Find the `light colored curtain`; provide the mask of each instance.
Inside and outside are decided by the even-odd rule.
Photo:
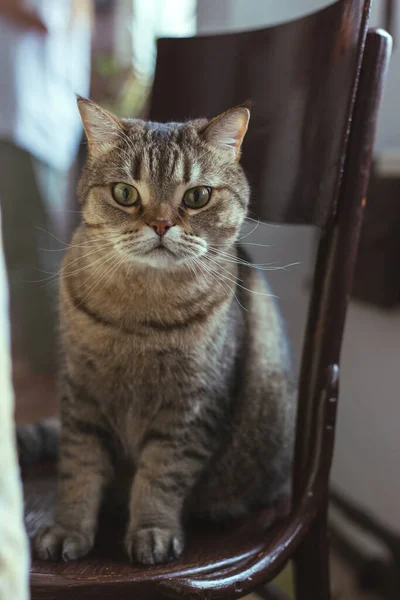
[[[92,98],[106,108],[121,116],[145,117],[153,78],[156,56],[156,41],[158,37],[178,37],[196,35],[196,0],[102,0],[98,0],[94,32],[92,86]]]
[[[28,547],[23,524],[23,508],[15,441],[15,433],[13,412],[14,404],[11,379],[11,369],[7,286],[5,265],[2,248],[1,227],[0,221],[0,600],[27,600],[29,596],[28,587],[28,570],[29,562]]]
[[[132,58],[134,70],[147,80],[151,80],[154,69],[156,54],[156,38],[161,37],[185,37],[195,35],[196,31],[196,0],[125,0],[127,4],[131,3],[132,9]]]

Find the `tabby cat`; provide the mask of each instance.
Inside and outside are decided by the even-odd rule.
[[[278,311],[260,272],[251,268],[236,246],[249,203],[249,186],[238,159],[250,114],[246,107],[236,107],[213,119],[164,124],[117,118],[87,99],[77,99],[89,146],[89,157],[78,188],[83,220],[75,233],[60,273],[60,322],[62,353],[60,380],[61,429],[57,503],[54,524],[39,531],[34,540],[34,550],[42,559],[71,560],[84,556],[93,546],[100,508],[107,493],[128,506],[129,515],[125,544],[130,559],[146,564],[161,563],[179,557],[184,547],[184,524],[189,516],[213,519],[244,516],[251,511],[273,505],[289,494],[294,430],[295,395]]]

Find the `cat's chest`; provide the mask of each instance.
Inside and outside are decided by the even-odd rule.
[[[102,408],[103,415],[110,429],[118,440],[125,454],[131,456],[136,456],[147,432],[152,422],[160,410],[162,402],[160,398],[151,393],[151,390],[144,391],[133,385],[126,384],[120,386],[114,399],[110,397],[103,399]]]
[[[192,399],[191,390],[198,390],[206,378],[207,365],[203,363],[196,349],[184,348],[155,349],[144,351],[133,344],[91,345],[86,338],[84,351],[75,348],[70,368],[94,399],[103,418],[126,453],[131,456],[136,454],[151,424],[165,411],[187,411],[189,419],[192,410],[198,410],[196,398]]]
[[[135,353],[134,348],[130,351],[111,352],[106,361],[99,360],[97,356],[92,355],[91,365],[92,369],[90,376],[87,371],[85,375],[86,385],[90,386],[92,393],[100,400],[105,408],[111,412],[116,411],[123,414],[125,418],[131,417],[136,420],[146,418],[160,406],[173,401],[181,388],[181,381],[179,375],[182,364],[179,358],[164,357],[155,352],[149,352],[145,354]]]

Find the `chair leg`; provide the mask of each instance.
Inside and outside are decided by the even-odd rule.
[[[307,535],[299,548],[294,561],[295,596],[296,600],[331,600],[329,564],[329,548],[327,528],[327,518],[328,504],[326,500],[313,522]]]

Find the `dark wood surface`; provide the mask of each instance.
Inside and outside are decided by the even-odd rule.
[[[389,51],[389,38],[379,32],[369,36],[360,80],[360,69],[366,32],[369,2],[341,0],[328,8],[304,19],[260,32],[182,40],[160,40],[152,107],[153,118],[178,118],[214,114],[243,99],[240,94],[256,94],[254,129],[243,157],[260,179],[256,185],[259,217],[323,224],[305,344],[299,398],[295,475],[295,502],[291,516],[270,528],[268,513],[255,515],[248,520],[219,526],[199,525],[190,528],[187,548],[181,560],[162,567],[146,568],[129,564],[122,553],[120,524],[108,518],[95,549],[89,557],[75,563],[45,563],[35,560],[32,564],[32,600],[104,598],[147,600],[182,598],[238,598],[271,580],[297,551],[307,553],[323,548],[319,588],[313,587],[311,597],[306,584],[315,575],[309,555],[298,560],[299,569],[303,565],[297,600],[329,600],[324,510],[333,446],[339,375],[340,348],[357,248],[377,113]],[[51,517],[54,494],[54,474],[41,465],[38,470],[25,473],[26,521],[30,531]]]
[[[298,20],[262,30],[225,35],[200,36],[188,39],[175,38],[159,40],[156,73],[150,111],[151,119],[157,121],[180,120],[191,117],[210,117],[249,99],[253,102],[252,116],[244,144],[242,161],[252,186],[252,211],[256,217],[266,221],[325,224],[329,217],[333,198],[338,192],[357,70],[362,35],[370,0],[339,0],[323,10]]]
[[[33,598],[50,598],[55,589],[47,590],[47,580],[51,578],[52,584],[61,587],[75,588],[73,598],[86,598],[87,586],[96,588],[97,592],[104,594],[103,587],[110,587],[110,594],[115,593],[115,586],[130,582],[136,584],[135,588],[128,587],[125,593],[127,598],[131,598],[133,593],[148,592],[145,584],[159,582],[160,592],[183,583],[190,578],[200,586],[215,576],[219,579],[235,576],[239,570],[248,571],[248,579],[254,565],[269,554],[269,548],[274,548],[286,529],[286,520],[270,528],[271,514],[266,511],[247,521],[237,521],[218,526],[199,523],[191,525],[187,547],[182,558],[172,564],[153,568],[145,568],[129,563],[123,548],[124,523],[102,517],[101,537],[97,541],[96,548],[92,555],[78,562],[58,563],[35,561],[32,566],[32,582],[35,589]],[[29,473],[26,477],[25,484],[27,525],[30,535],[39,527],[51,520],[55,489],[54,467],[47,465]],[[238,594],[242,586],[239,579],[234,585]],[[118,594],[118,599],[126,597]],[[248,589],[248,583],[242,587]]]
[[[329,567],[329,546],[327,536],[327,522],[328,502],[326,493],[323,503],[311,525],[310,529],[298,550],[294,564],[296,600],[328,600],[331,596],[331,591]]]
[[[348,151],[338,203],[330,221],[322,230],[316,265],[303,353],[299,394],[299,407],[297,423],[297,435],[295,481],[297,490],[301,495],[303,470],[312,458],[314,439],[321,434],[318,425],[321,391],[325,388],[327,378],[334,377],[329,372],[333,365],[339,365],[342,340],[346,315],[352,284],[367,190],[378,111],[390,55],[391,37],[380,29],[369,33],[365,50],[354,113]],[[335,430],[333,421],[331,431]]]
[[[32,600],[72,599],[81,600],[92,597],[103,599],[116,597],[120,600],[131,599],[133,594],[136,600],[160,600],[164,598],[236,598],[252,591],[279,573],[306,533],[319,507],[321,498],[325,491],[322,474],[320,470],[321,458],[327,451],[325,439],[321,439],[309,476],[306,493],[290,517],[271,526],[271,515],[268,510],[257,514],[248,519],[219,525],[201,523],[193,524],[189,529],[188,545],[181,559],[167,565],[149,568],[130,564],[123,552],[123,523],[114,518],[102,518],[101,534],[94,550],[86,559],[68,563],[33,560],[31,571],[31,586]],[[24,473],[25,517],[28,533],[33,534],[38,527],[49,522],[52,517],[55,492],[55,474],[54,465],[40,465]]]
[[[341,348],[347,308],[350,297],[367,190],[378,113],[391,50],[391,37],[381,29],[368,33],[356,97],[342,184],[335,213],[321,234],[305,341],[300,384],[297,426],[295,477],[295,500],[303,495],[305,490],[304,471],[313,460],[314,445],[321,435],[326,439],[326,451],[322,458],[325,465],[321,470],[327,488],[333,449],[336,413],[339,388],[339,369]],[[299,549],[297,556],[295,573],[298,600],[329,600],[329,573],[327,569],[326,527],[324,523],[326,507],[322,506],[312,527]],[[322,428],[319,415],[323,397],[329,403],[327,424]],[[315,575],[315,564],[317,560],[320,564],[317,579]],[[331,382],[330,391],[323,392],[327,389],[327,380]],[[323,563],[319,562],[325,553]],[[308,590],[305,582],[309,582]]]

